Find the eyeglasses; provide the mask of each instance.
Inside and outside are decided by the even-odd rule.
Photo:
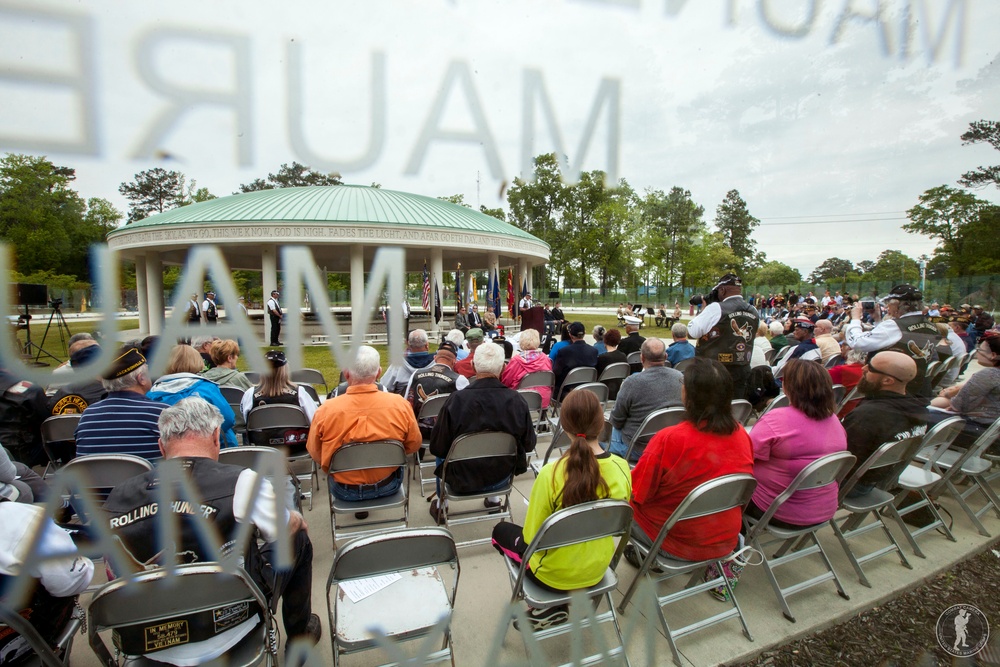
[[[900,383],[907,384],[907,382],[895,376],[888,373],[883,372],[869,364],[866,364],[864,368],[869,371],[889,377],[895,380]]]

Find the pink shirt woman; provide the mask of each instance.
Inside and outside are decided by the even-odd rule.
[[[539,371],[552,371],[552,365],[549,357],[537,349],[540,342],[538,332],[533,329],[526,329],[520,334],[519,343],[520,351],[510,359],[503,371],[500,378],[504,385],[512,389],[516,389],[519,382],[529,373]],[[543,409],[548,407],[552,391],[550,387],[532,387],[531,390],[541,394]]]
[[[814,361],[791,360],[786,366],[783,382],[784,391],[789,398],[790,407],[776,409],[769,412],[753,426],[750,434],[753,446],[754,468],[753,473],[758,483],[747,512],[759,517],[804,467],[825,455],[847,450],[846,433],[834,413],[835,405],[830,376],[822,365]],[[798,491],[775,513],[774,519],[792,526],[805,526],[824,522],[830,519],[837,509],[838,485],[832,484],[820,488]]]

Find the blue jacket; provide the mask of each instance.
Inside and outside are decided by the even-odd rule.
[[[234,430],[235,420],[235,414],[216,384],[197,375],[189,373],[177,373],[160,377],[146,396],[151,400],[172,405],[185,398],[196,396],[202,398],[219,409],[223,417],[221,440],[221,448],[236,447],[238,443]]]
[[[667,360],[672,366],[676,366],[680,362],[695,356],[695,347],[686,340],[682,341],[677,341],[668,346],[667,351]]]

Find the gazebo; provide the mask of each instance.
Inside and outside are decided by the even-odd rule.
[[[108,246],[122,258],[135,261],[136,269],[140,331],[156,335],[163,330],[163,265],[184,265],[190,247],[205,243],[219,248],[231,269],[261,271],[265,294],[278,285],[278,249],[282,244],[309,247],[318,265],[329,271],[351,274],[351,302],[360,303],[364,297],[364,275],[377,249],[388,245],[406,250],[406,272],[420,272],[427,260],[432,278],[441,288],[443,301],[447,292],[444,271],[453,272],[461,262],[462,271],[502,269],[516,266],[516,272],[532,291],[531,267],[548,262],[550,246],[523,230],[467,207],[425,196],[365,186],[340,185],[273,189],[233,195],[166,211],[109,233]]]

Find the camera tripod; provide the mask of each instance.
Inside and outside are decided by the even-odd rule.
[[[71,336],[70,330],[65,320],[61,310],[62,300],[50,301],[51,310],[48,322],[40,344],[36,346],[30,342],[30,328],[28,328],[27,335],[27,341],[25,347],[26,352],[30,357],[30,347],[37,348],[35,363],[40,363],[39,360],[42,355],[49,357],[56,361],[61,363],[61,360],[43,349],[50,329],[55,322],[61,345],[63,352],[68,354],[66,343],[67,338]]]

